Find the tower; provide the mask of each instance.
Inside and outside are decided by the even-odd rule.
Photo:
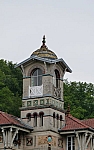
[[[30,57],[17,65],[17,67],[20,67],[22,71],[23,75],[23,95],[21,111],[21,116],[22,120],[32,126],[34,130],[31,134],[26,135],[26,146],[28,146],[28,149],[37,150],[47,150],[49,149],[54,150],[61,149],[62,145],[62,139],[60,135],[59,134],[58,129],[63,127],[65,123],[64,103],[63,96],[63,80],[65,72],[69,72],[69,73],[73,72],[71,70],[62,58],[58,59],[56,55],[53,51],[49,50],[45,43],[46,43],[45,38],[45,36],[43,36],[42,46],[37,50],[32,53]]]

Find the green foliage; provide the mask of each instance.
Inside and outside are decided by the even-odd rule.
[[[16,68],[13,67],[16,65],[11,63],[13,62],[8,62],[2,59],[0,61],[0,110],[17,116],[21,116],[20,115],[19,107],[21,106],[21,102],[22,88],[22,75],[20,69]]]
[[[22,86],[22,75],[20,70],[21,69],[13,67],[16,65],[11,62],[8,62],[2,59],[0,61],[0,110],[4,111],[8,113],[12,114],[16,116],[20,116],[19,106],[20,108],[21,106]],[[87,84],[85,81],[85,83],[81,82],[69,82],[66,80],[65,79],[64,86],[64,93],[65,109],[67,109],[68,104],[70,105],[71,113],[74,116],[80,119],[91,118],[93,118],[94,116],[94,85],[91,83]]]
[[[65,79],[64,86],[64,97],[65,105],[65,109],[67,109],[68,104],[70,105],[71,113],[74,116],[80,119],[91,118],[93,118],[94,116],[94,85],[91,83],[87,84],[85,81],[85,83],[81,82],[69,82],[66,80]]]

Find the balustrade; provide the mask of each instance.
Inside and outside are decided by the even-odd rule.
[[[35,86],[29,87],[29,97],[42,96],[43,94],[43,85],[39,86]]]

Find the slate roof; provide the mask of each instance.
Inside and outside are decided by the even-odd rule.
[[[10,114],[8,114],[4,112],[0,111],[0,126],[4,126],[13,125],[26,129],[32,130],[34,129],[30,126],[24,123],[21,119]]]
[[[20,65],[25,65],[26,64],[32,60],[36,60],[46,62],[50,64],[59,63],[63,64],[63,65],[66,69],[66,71],[72,73],[72,71],[66,63],[62,58],[58,59],[52,59],[44,58],[33,55],[32,56],[23,61],[16,65],[15,64],[15,68],[22,66]]]

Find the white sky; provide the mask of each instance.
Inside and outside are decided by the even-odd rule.
[[[0,0],[0,59],[4,59],[10,61],[19,63],[29,57],[32,53],[36,49],[40,48],[43,35],[46,35],[46,44],[50,50],[54,51],[57,54],[58,58],[63,58],[72,70],[72,74],[67,73],[65,76],[70,81],[78,81],[85,82],[90,83],[88,82],[94,83],[94,65],[93,67],[94,61],[94,0]]]

